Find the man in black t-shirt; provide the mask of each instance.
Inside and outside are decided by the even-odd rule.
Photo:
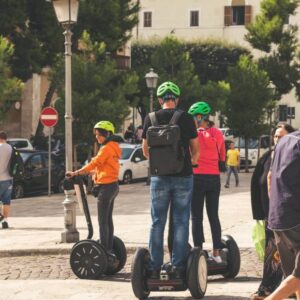
[[[150,190],[151,192],[151,210],[152,224],[150,234],[149,248],[151,257],[149,266],[150,278],[158,278],[163,261],[163,240],[164,231],[169,205],[171,203],[174,233],[173,231],[173,246],[171,263],[176,276],[181,277],[185,269],[188,252],[189,220],[190,216],[190,209],[193,187],[192,165],[197,164],[199,156],[199,147],[197,131],[192,116],[183,111],[177,123],[180,128],[181,140],[184,150],[185,156],[184,166],[180,173],[172,174],[164,176],[151,176]],[[156,112],[156,117],[160,125],[165,125],[169,123],[176,109],[179,100],[180,90],[177,85],[171,82],[166,82],[158,87],[157,91],[158,101],[162,108]],[[151,124],[149,114],[145,119],[142,137],[143,139],[143,152],[145,157],[149,158],[148,144],[146,137],[147,131]]]
[[[286,277],[275,291],[264,300],[278,300],[286,298],[295,292],[297,296],[297,300],[300,300],[300,130],[299,130],[282,137],[276,146],[273,159],[271,166],[271,180],[270,203],[268,222],[269,228],[273,230],[281,260],[282,269]]]

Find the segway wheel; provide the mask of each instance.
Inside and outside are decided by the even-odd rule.
[[[127,258],[127,253],[126,248],[122,240],[119,238],[115,236],[114,235],[113,242],[113,251],[116,256],[118,260],[118,264],[114,266],[112,266],[108,265],[108,267],[105,273],[107,275],[113,275],[120,271],[125,266]]]
[[[189,290],[191,294],[194,299],[200,299],[204,297],[206,290],[208,277],[206,257],[206,253],[199,248],[193,248],[190,253],[188,258],[187,269],[187,285]]]
[[[227,272],[222,275],[226,278],[235,278],[239,272],[240,268],[240,252],[236,242],[235,241],[230,235],[226,235],[222,237],[222,242],[225,246],[226,247],[222,251],[226,252],[227,256]]]
[[[135,254],[133,258],[131,269],[131,282],[133,291],[135,296],[139,299],[145,299],[149,296],[150,292],[147,287],[146,283],[147,277],[147,266],[149,262],[150,258],[150,255],[148,250],[144,248],[138,248],[135,253]]]
[[[95,279],[99,278],[103,274],[104,274],[107,268],[107,256],[103,247],[98,243],[92,240],[84,240],[76,243],[73,247],[71,251],[70,260],[71,269],[78,278],[83,279]]]

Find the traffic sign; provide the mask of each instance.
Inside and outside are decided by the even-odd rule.
[[[47,127],[52,127],[56,125],[58,121],[58,112],[52,107],[47,107],[43,109],[41,113],[40,120],[43,125]]]

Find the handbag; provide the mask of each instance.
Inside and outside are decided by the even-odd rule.
[[[252,230],[252,238],[258,257],[260,261],[264,261],[265,251],[266,236],[265,231],[265,221],[261,220],[258,221],[257,220]]]
[[[225,161],[222,161],[220,155],[219,149],[217,143],[217,142],[215,139],[216,145],[216,146],[218,154],[218,159],[219,157],[218,163],[219,171],[224,173],[224,171],[225,173],[227,169],[226,166]]]

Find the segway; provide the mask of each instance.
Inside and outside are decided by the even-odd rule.
[[[228,235],[224,235],[221,240],[222,241],[223,247],[220,252],[220,255],[223,261],[220,263],[215,262],[208,254],[207,250],[203,250],[206,256],[207,260],[208,276],[215,275],[221,275],[225,278],[234,278],[238,275],[240,268],[240,252],[236,242],[235,241],[232,236]],[[171,257],[173,242],[173,226],[172,209],[170,209],[169,220],[168,244],[169,254]],[[192,248],[189,244],[190,249]]]
[[[71,250],[70,261],[71,269],[78,278],[83,279],[97,279],[104,275],[112,275],[120,271],[125,265],[127,258],[126,248],[122,240],[115,236],[113,239],[113,251],[115,255],[109,254],[99,241],[92,240],[93,232],[93,228],[89,209],[87,201],[86,190],[83,179],[80,175],[72,178],[66,178],[64,184],[64,190],[75,190],[76,196],[80,207],[84,213],[86,219],[88,230],[88,234],[87,239],[75,243]]]
[[[149,296],[151,291],[184,291],[188,289],[194,299],[200,299],[204,297],[207,286],[207,265],[205,252],[198,248],[193,248],[189,253],[185,274],[183,274],[182,278],[176,278],[169,267],[169,263],[165,264],[161,269],[160,275],[158,279],[149,278],[148,273],[148,267],[150,259],[150,254],[147,248],[138,248],[133,258],[131,272],[132,275],[131,280],[132,288],[135,296],[139,299],[145,299]]]

